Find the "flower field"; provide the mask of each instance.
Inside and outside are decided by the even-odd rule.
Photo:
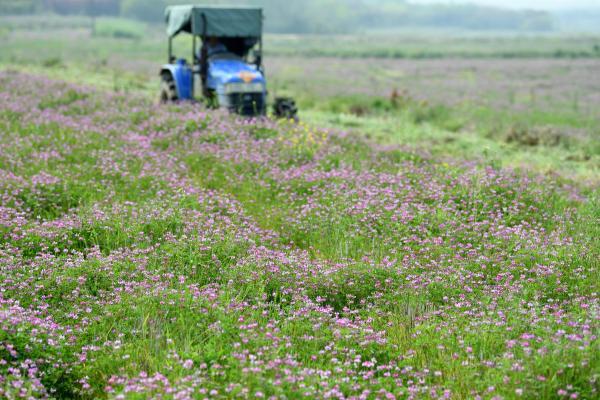
[[[160,107],[142,97],[107,93],[34,75],[0,72],[0,398],[239,399],[419,399],[591,399],[600,397],[599,297],[600,213],[598,189],[564,180],[452,159],[439,160],[401,147],[374,145],[358,135],[284,122],[248,121],[186,105]]]

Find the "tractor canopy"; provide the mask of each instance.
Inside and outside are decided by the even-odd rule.
[[[171,37],[175,36],[182,32],[205,37],[234,38],[248,38],[257,39],[262,36],[263,17],[261,8],[231,7],[220,7],[185,5],[167,7],[165,11],[165,15],[167,26],[167,34]]]

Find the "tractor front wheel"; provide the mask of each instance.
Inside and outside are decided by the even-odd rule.
[[[273,113],[276,118],[289,120],[298,121],[298,110],[295,102],[293,99],[280,97],[281,98],[276,98],[273,107]]]
[[[178,97],[175,82],[170,74],[163,74],[162,77],[160,99],[161,104],[165,104],[177,101]]]

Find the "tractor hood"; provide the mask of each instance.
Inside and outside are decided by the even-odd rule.
[[[247,64],[240,60],[214,60],[209,62],[209,67],[207,83],[207,87],[220,92],[224,90],[225,85],[234,84],[252,84],[254,88],[261,84],[264,92],[265,80],[263,75],[255,66]]]

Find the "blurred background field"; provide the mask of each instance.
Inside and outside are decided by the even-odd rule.
[[[586,181],[598,181],[600,165],[600,31],[593,30],[594,11],[529,12],[476,6],[416,5],[400,1],[365,1],[360,13],[339,2],[291,2],[288,8],[262,1],[267,6],[265,60],[271,95],[292,95],[299,102],[302,119],[306,122],[360,132],[384,143],[399,143],[436,157],[487,158],[500,165],[534,170]],[[137,1],[57,2],[15,1],[3,4],[5,15],[0,15],[1,67],[18,69],[100,87],[112,91],[125,91],[156,99],[159,87],[158,68],[166,59],[166,41],[161,16],[165,1],[138,2]],[[176,55],[189,58],[191,43],[187,37],[175,40]],[[335,26],[326,23],[335,20]]]

